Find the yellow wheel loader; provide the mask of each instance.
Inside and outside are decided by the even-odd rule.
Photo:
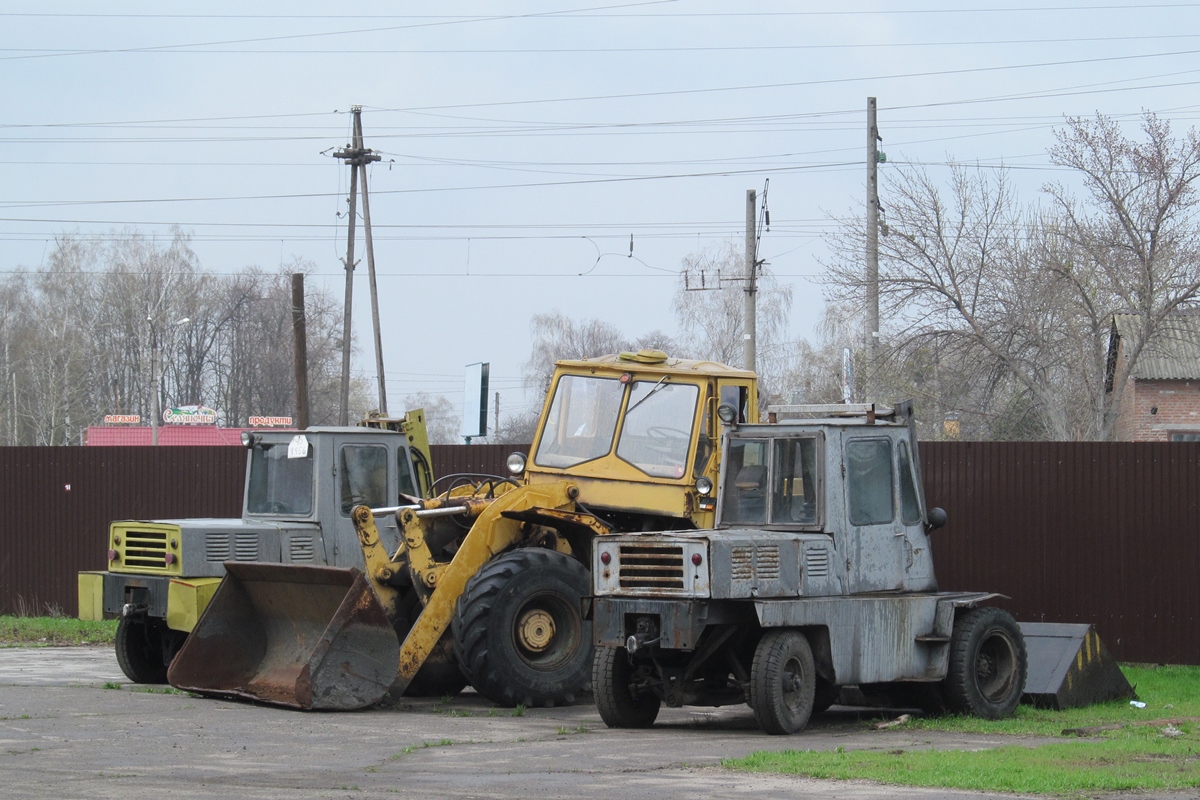
[[[742,423],[758,421],[755,374],[711,362],[670,359],[662,351],[644,351],[557,363],[530,455],[515,454],[508,460],[511,476],[442,485],[431,498],[398,508],[352,510],[362,556],[355,568],[323,568],[276,564],[232,564],[204,614],[169,669],[169,682],[178,688],[217,696],[244,698],[307,709],[355,709],[375,704],[387,694],[454,693],[469,681],[480,694],[501,705],[553,705],[571,702],[589,686],[594,641],[584,599],[590,594],[590,555],[593,538],[617,532],[706,528],[714,524],[719,457],[717,408],[732,407]],[[402,532],[394,550],[381,541],[375,521],[394,517]]]

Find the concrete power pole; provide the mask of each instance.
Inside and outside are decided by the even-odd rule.
[[[867,192],[866,215],[866,272],[867,312],[866,327],[866,368],[862,371],[865,401],[875,402],[875,375],[877,363],[880,324],[878,246],[879,218],[878,182],[877,177],[878,155],[877,142],[881,140],[878,131],[876,116],[876,97],[867,97]]]
[[[746,191],[746,227],[745,250],[746,281],[744,315],[744,346],[743,369],[756,371],[756,299],[757,285],[756,280],[757,270],[756,235],[756,191],[752,189]]]
[[[341,390],[339,424],[345,426],[349,424],[348,416],[352,330],[353,273],[355,268],[354,251],[357,210],[357,189],[360,170],[364,181],[364,202],[365,222],[368,228],[367,242],[373,306],[376,302],[373,257],[369,229],[365,177],[365,164],[382,159],[379,155],[364,147],[361,119],[361,106],[352,106],[353,122],[353,144],[335,152],[334,157],[344,161],[351,167],[347,245],[347,255],[344,261],[346,275],[344,309]],[[375,327],[377,359],[381,363],[378,327],[378,312],[375,308]],[[382,407],[387,403],[382,397],[383,377],[381,366],[378,371]]]
[[[301,430],[306,429],[310,423],[307,370],[306,320],[305,310],[304,273],[294,273],[291,278],[294,357],[294,372],[296,387],[296,427]]]

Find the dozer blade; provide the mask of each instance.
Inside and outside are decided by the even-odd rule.
[[[1091,625],[1062,623],[1019,623],[1028,652],[1028,674],[1022,702],[1044,708],[1064,709],[1135,696],[1133,689]]]
[[[383,698],[396,676],[400,644],[390,622],[360,570],[328,567],[226,562],[226,574],[205,611],[168,669],[168,680],[175,688],[211,695],[258,701],[309,710],[351,710],[370,706]]]

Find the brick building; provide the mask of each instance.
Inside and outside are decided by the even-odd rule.
[[[1140,353],[1122,397],[1114,437],[1124,441],[1200,441],[1200,312],[1180,312],[1170,316]],[[1132,343],[1136,340],[1138,318],[1132,315],[1114,315],[1109,344],[1106,390],[1112,392],[1114,375],[1118,368],[1127,366]]]

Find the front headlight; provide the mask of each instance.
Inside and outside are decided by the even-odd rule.
[[[698,478],[695,484],[696,492],[702,496],[707,496],[712,492],[713,484],[711,480],[707,476],[703,476]]]
[[[512,475],[517,476],[521,475],[524,471],[526,467],[526,457],[523,453],[515,452],[508,456],[506,463],[506,467]]]

